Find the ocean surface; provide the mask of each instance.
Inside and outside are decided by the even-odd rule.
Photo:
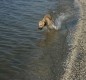
[[[74,32],[76,27],[74,26],[77,24],[79,16],[79,9],[75,3],[74,0],[0,0],[0,80],[59,80],[61,79],[63,74],[64,74],[65,68],[65,62],[68,56],[68,53],[72,44],[71,43],[71,39],[72,35]],[[67,19],[66,21],[62,22],[61,29],[58,31],[46,32],[48,31],[42,30],[38,30],[38,23],[43,17],[43,16],[48,13],[52,14],[53,18],[58,18],[60,14],[65,13],[65,15],[70,15]]]

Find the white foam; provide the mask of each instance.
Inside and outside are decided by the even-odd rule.
[[[68,15],[64,13],[61,13],[58,18],[56,18],[54,23],[56,24],[52,26],[56,29],[61,29],[61,26],[64,20],[65,21],[68,17]]]

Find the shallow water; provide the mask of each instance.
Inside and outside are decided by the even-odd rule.
[[[69,48],[70,47],[68,42],[67,37],[75,28],[74,26],[76,25],[78,19],[77,16],[77,10],[74,6],[74,4],[73,0],[35,0],[37,1],[31,0],[0,0],[0,80],[60,80],[60,79],[64,72],[64,64],[66,60]],[[66,13],[71,15],[67,21],[68,22],[64,22],[62,25],[63,28],[57,32],[58,31],[47,32],[43,30],[41,31],[38,30],[38,21],[47,13],[51,13],[54,18],[59,16],[60,13]]]

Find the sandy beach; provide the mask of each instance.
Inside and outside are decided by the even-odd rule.
[[[75,34],[74,33],[73,43],[72,50],[71,48],[70,54],[66,63],[66,67],[67,67],[63,76],[62,80],[86,80],[86,0],[74,0],[79,4],[80,8],[80,18],[78,23],[76,27],[77,27]]]

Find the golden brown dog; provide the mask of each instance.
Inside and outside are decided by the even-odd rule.
[[[39,22],[39,28],[40,30],[44,28],[46,26],[49,30],[54,28],[52,27],[53,23],[53,19],[50,14],[46,14],[48,15],[45,15],[43,19],[40,21]]]
[[[63,23],[68,21],[68,17],[71,17],[69,16],[71,15],[62,13],[58,16],[59,17],[55,19],[54,20],[50,14],[45,15],[43,19],[40,21],[39,22],[39,29],[44,29],[42,28],[47,27],[48,30],[57,30],[61,29],[61,24],[63,24]]]

